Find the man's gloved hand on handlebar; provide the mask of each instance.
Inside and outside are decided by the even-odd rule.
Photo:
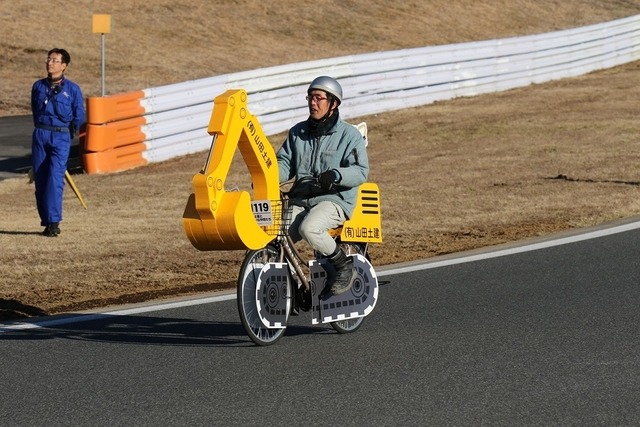
[[[339,173],[335,169],[331,169],[324,172],[320,174],[319,179],[319,183],[323,191],[329,191],[333,186],[335,184],[339,181]]]

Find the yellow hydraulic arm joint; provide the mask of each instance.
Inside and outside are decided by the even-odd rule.
[[[214,105],[207,132],[214,137],[205,167],[192,178],[194,192],[189,197],[183,215],[183,228],[194,247],[200,250],[258,249],[263,247],[275,237],[260,226],[254,216],[251,205],[251,195],[246,191],[225,191],[225,183],[236,149],[239,149],[252,177],[254,197],[258,200],[280,200],[278,167],[275,152],[265,135],[256,117],[251,114],[247,107],[247,94],[245,90],[228,90],[214,99]]]

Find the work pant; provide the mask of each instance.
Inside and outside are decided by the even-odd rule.
[[[32,159],[35,184],[35,193],[37,208],[41,221],[41,226],[46,226],[52,223],[59,223],[62,219],[62,209],[65,174],[70,151],[71,139],[69,132],[60,132],[35,128],[32,137]]]
[[[340,206],[330,201],[322,201],[317,205],[310,209],[297,206],[292,206],[292,224],[289,230],[290,235],[295,242],[304,239],[316,251],[326,256],[333,254],[336,248],[335,240],[328,234],[328,230],[341,226],[344,222],[346,218],[344,212]]]

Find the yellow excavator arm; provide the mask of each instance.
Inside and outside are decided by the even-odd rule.
[[[214,137],[205,167],[192,178],[194,193],[190,195],[183,214],[183,227],[193,246],[200,250],[256,249],[264,246],[275,237],[259,225],[253,214],[251,204],[251,195],[246,191],[226,191],[225,183],[236,149],[239,149],[252,177],[254,197],[259,200],[280,200],[278,167],[275,151],[264,134],[257,118],[250,113],[247,107],[247,93],[243,90],[228,90],[214,99],[214,106],[207,132]]]

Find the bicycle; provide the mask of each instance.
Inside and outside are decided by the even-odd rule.
[[[289,191],[281,190],[280,200],[254,202],[260,215],[273,223],[264,227],[266,231],[275,235],[274,239],[263,248],[247,251],[239,273],[237,291],[238,310],[245,331],[254,343],[261,346],[270,345],[279,340],[285,333],[289,316],[311,311],[313,325],[328,323],[340,334],[353,333],[361,327],[365,317],[373,311],[378,299],[378,280],[368,254],[369,243],[381,241],[379,226],[370,227],[370,217],[379,225],[380,215],[379,193],[377,185],[368,182],[359,187],[358,202],[352,218],[330,233],[349,256],[354,256],[354,267],[358,274],[351,290],[339,295],[320,295],[333,268],[326,258],[314,256],[306,258],[297,247],[288,233],[291,222],[290,197],[307,178],[303,178],[293,184]]]
[[[356,205],[352,216],[333,232],[337,241],[353,259],[358,277],[350,292],[319,299],[319,289],[323,289],[331,266],[326,259],[304,258],[288,235],[287,207],[289,192],[283,191],[278,183],[279,175],[275,151],[264,133],[257,117],[251,114],[247,106],[248,96],[244,89],[229,89],[214,99],[214,106],[207,131],[213,138],[204,167],[192,177],[193,191],[189,196],[182,217],[182,224],[186,235],[195,248],[202,251],[247,249],[238,280],[238,307],[243,326],[251,339],[258,345],[274,344],[284,333],[289,316],[307,310],[313,313],[312,324],[330,323],[337,332],[347,333],[356,331],[376,304],[378,293],[378,281],[368,256],[368,244],[382,242],[381,217],[378,185],[366,182],[359,186]],[[225,184],[237,150],[239,150],[252,178],[253,195],[243,190],[227,191]],[[355,126],[368,144],[366,123],[362,122]]]

